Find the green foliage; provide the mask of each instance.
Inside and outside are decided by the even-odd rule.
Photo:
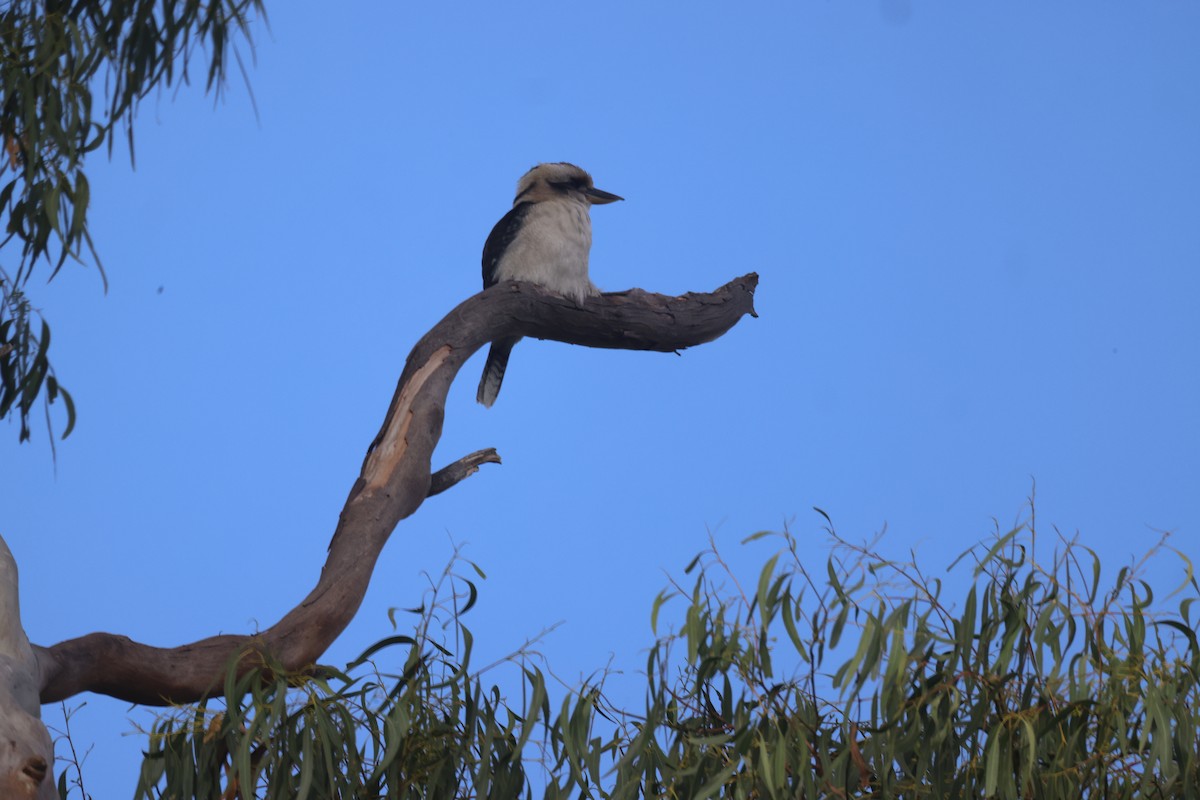
[[[188,68],[198,50],[207,53],[206,90],[222,88],[234,35],[249,37],[248,14],[263,11],[260,0],[9,0],[0,4],[0,207],[7,221],[1,248],[10,261],[0,264],[0,419],[16,409],[20,422],[20,441],[29,439],[28,415],[40,394],[47,406],[62,396],[66,414],[65,438],[76,417],[70,397],[55,381],[48,357],[49,327],[31,308],[24,292],[36,266],[44,263],[52,279],[68,260],[92,259],[104,275],[88,229],[89,184],[83,167],[86,155],[108,143],[110,154],[118,124],[123,123],[133,157],[133,123],[140,101],[153,90],[188,80]]]
[[[1199,648],[1189,610],[1200,592],[1187,559],[1177,614],[1161,612],[1139,566],[1122,568],[1106,586],[1098,557],[1076,542],[1057,539],[1047,565],[1034,559],[1037,535],[1023,526],[962,554],[945,580],[834,536],[832,554],[818,575],[810,572],[791,533],[759,533],[746,541],[781,543],[751,582],[741,582],[714,547],[696,557],[686,570],[690,584],[676,583],[654,600],[650,623],[657,630],[671,610],[676,623],[648,651],[644,708],[621,712],[605,698],[602,682],[567,694],[555,715],[545,677],[525,648],[507,661],[521,670],[518,690],[507,694],[470,665],[473,637],[461,620],[477,597],[474,582],[447,570],[417,615],[413,634],[384,639],[343,671],[320,667],[314,675],[281,675],[262,662],[241,677],[232,665],[224,691],[231,701],[178,710],[153,726],[137,798],[593,798],[974,798],[1191,798],[1200,792]],[[961,589],[961,602],[949,606],[942,598],[946,582]]]

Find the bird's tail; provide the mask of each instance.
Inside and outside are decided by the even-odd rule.
[[[487,407],[491,407],[497,398],[505,373],[511,351],[519,339],[496,341],[491,345],[477,392],[477,401]]]

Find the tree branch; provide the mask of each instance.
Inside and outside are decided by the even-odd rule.
[[[481,464],[500,460],[492,449],[476,452],[431,475],[430,459],[441,433],[448,390],[460,368],[475,351],[495,338],[528,336],[593,347],[672,352],[714,340],[730,329],[745,314],[754,315],[753,295],[758,279],[752,272],[709,293],[672,297],[635,290],[589,298],[581,305],[531,284],[503,282],[462,302],[416,343],[408,358],[382,426],[368,452],[340,516],[316,588],[276,624],[256,635],[220,635],[172,648],[151,647],[117,634],[95,633],[36,650],[41,673],[41,701],[48,704],[89,690],[148,706],[190,702],[220,693],[227,662],[239,650],[266,650],[288,671],[310,668],[354,617],[366,592],[378,556],[398,522],[412,514],[424,500],[473,474]]]
[[[432,475],[427,497],[432,497],[445,491],[466,478],[476,473],[481,465],[487,463],[501,464],[500,456],[494,448],[488,448],[470,454],[445,467]]]

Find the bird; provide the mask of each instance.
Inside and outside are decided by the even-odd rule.
[[[518,182],[512,208],[495,225],[486,240],[481,258],[484,289],[506,280],[518,280],[537,284],[582,304],[587,297],[600,293],[589,277],[588,265],[591,240],[590,206],[624,200],[620,196],[595,188],[591,175],[576,165],[564,162],[539,163],[523,175]],[[491,344],[477,392],[477,401],[490,408],[497,398],[511,351],[521,337],[497,340]]]

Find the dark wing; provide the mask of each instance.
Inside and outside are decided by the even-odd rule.
[[[482,258],[482,272],[484,289],[498,282],[495,276],[496,268],[507,249],[514,240],[523,223],[524,218],[533,206],[532,202],[523,202],[516,205],[498,221],[485,242]]]

